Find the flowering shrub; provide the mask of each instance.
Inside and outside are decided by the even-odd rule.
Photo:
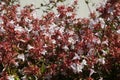
[[[119,80],[120,76],[120,0],[108,0],[107,3],[101,5],[97,10],[99,13],[99,17],[94,13],[90,13],[90,18],[76,18],[75,9],[76,11],[77,0],[76,0],[69,6],[61,5],[57,6],[57,13],[52,12],[50,11],[45,15],[40,18],[39,19],[35,13],[35,9],[33,5],[26,6],[22,9],[19,4],[8,4],[10,0],[4,0],[0,2],[0,80],[85,80]],[[52,0],[51,4],[54,2]]]

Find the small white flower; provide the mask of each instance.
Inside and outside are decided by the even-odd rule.
[[[45,26],[40,26],[40,30],[42,30],[42,31],[46,29]]]
[[[44,50],[40,53],[43,55],[44,55],[48,52],[45,50]]]
[[[74,33],[74,31],[70,30],[68,33],[71,35],[75,34]]]
[[[61,39],[61,36],[58,36],[57,39]]]
[[[3,5],[7,4],[5,2],[1,2],[2,6]]]
[[[97,44],[100,44],[101,42],[99,38],[97,41]]]
[[[71,37],[69,37],[68,40],[69,43],[74,44],[75,44],[75,40]]]
[[[32,17],[33,15],[34,19],[38,18],[37,13],[35,10],[33,13],[32,11]]]
[[[116,33],[120,34],[120,29],[116,31],[118,32]]]
[[[12,20],[8,23],[12,24],[16,23]]]
[[[67,12],[66,15],[68,16],[72,16],[72,13],[71,12]]]
[[[90,72],[89,76],[90,76],[95,73],[97,73],[92,69],[90,69]]]
[[[62,48],[66,51],[69,50],[68,46],[66,45]]]
[[[19,15],[21,14],[21,7],[17,7],[16,12],[17,10],[16,14]]]
[[[101,76],[99,80],[103,80],[103,78]]]
[[[8,12],[6,10],[2,10],[1,13],[2,13],[1,16],[2,16]]]
[[[15,80],[13,75],[11,75],[7,77],[8,79],[9,80]]]
[[[104,19],[100,18],[99,19],[99,20],[101,24],[101,25],[102,30],[105,26],[105,22]]]
[[[101,43],[100,39],[96,38],[93,38],[93,42],[99,44]]]
[[[72,68],[74,73],[78,73],[83,71],[82,70],[84,66],[81,65],[76,63],[73,63],[70,67]]]
[[[59,31],[61,32],[59,33],[64,33],[64,31],[65,27],[60,27]]]
[[[19,40],[24,43],[26,42],[26,40],[22,39]]]
[[[42,34],[48,37],[51,37],[51,34],[48,32],[45,32]]]
[[[92,54],[94,52],[94,48],[90,48],[89,52],[88,50],[88,55]]]
[[[95,33],[96,36],[99,36],[99,33]]]
[[[26,16],[25,21],[30,23],[31,22],[33,21],[31,20],[27,17]]]
[[[48,47],[46,43],[43,47],[46,48]]]
[[[107,51],[103,50],[102,51],[104,55],[107,54]]]
[[[20,54],[16,57],[19,59],[23,60],[24,62],[25,58],[24,54]]]
[[[49,25],[51,28],[55,28],[57,25],[54,23],[53,23]]]
[[[105,64],[105,58],[101,58],[97,60],[99,61],[97,62],[103,63],[101,64]]]
[[[53,23],[49,25],[49,32],[52,34],[54,34],[55,30],[57,25]]]
[[[0,24],[3,24],[4,23],[2,19],[0,17]]]
[[[71,45],[71,49],[75,49],[75,46],[73,45]]]
[[[26,80],[27,79],[26,75],[22,77],[22,80]]]
[[[16,19],[18,19],[15,21],[20,22],[21,20],[21,19],[17,17]]]
[[[29,44],[28,43],[27,49],[30,50],[35,48]]]
[[[24,32],[25,31],[24,28],[18,25],[17,26],[16,25],[14,29],[15,31]]]
[[[25,30],[29,33],[31,30],[32,32],[33,26],[32,24],[29,24],[29,27],[25,27]]]
[[[87,42],[87,48],[91,48],[93,45],[92,43],[91,45],[90,41],[88,44]]]
[[[15,66],[19,66],[18,62],[15,62]]]
[[[1,28],[0,27],[0,32],[3,32],[4,34],[5,30],[4,28],[0,26]]]
[[[106,40],[101,43],[104,44],[108,46],[108,40]]]
[[[38,31],[33,31],[31,32],[35,34],[34,35],[38,36],[39,35]]]
[[[84,65],[82,66],[87,65],[87,62],[84,58],[81,63],[81,65]]]
[[[79,59],[80,59],[80,56],[79,55],[75,53],[75,55],[72,60]]]
[[[76,52],[79,54],[83,54],[84,52],[84,50],[80,49]]]
[[[53,39],[52,42],[54,44],[56,44],[56,40]]]

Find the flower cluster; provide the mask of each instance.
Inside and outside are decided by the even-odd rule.
[[[76,11],[77,0],[76,0],[69,6],[62,5],[56,6],[57,10],[57,13],[49,12],[45,15],[40,18],[37,17],[34,6],[32,5],[26,6],[23,8],[18,4],[8,5],[6,0],[0,2],[0,80],[57,80],[77,80],[81,79],[92,80],[109,80],[113,79],[116,80],[120,78],[120,0],[108,0],[107,3],[97,8],[99,15],[98,17],[93,13],[90,14],[90,18],[76,18],[75,9]]]

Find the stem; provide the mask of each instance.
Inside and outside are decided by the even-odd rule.
[[[91,8],[90,10],[89,2],[86,0],[85,1],[85,2],[88,8],[90,13],[92,13]]]

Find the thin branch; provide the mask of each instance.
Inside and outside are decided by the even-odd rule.
[[[92,13],[91,8],[90,10],[89,2],[86,0],[85,1],[85,2],[88,8],[90,13]]]

